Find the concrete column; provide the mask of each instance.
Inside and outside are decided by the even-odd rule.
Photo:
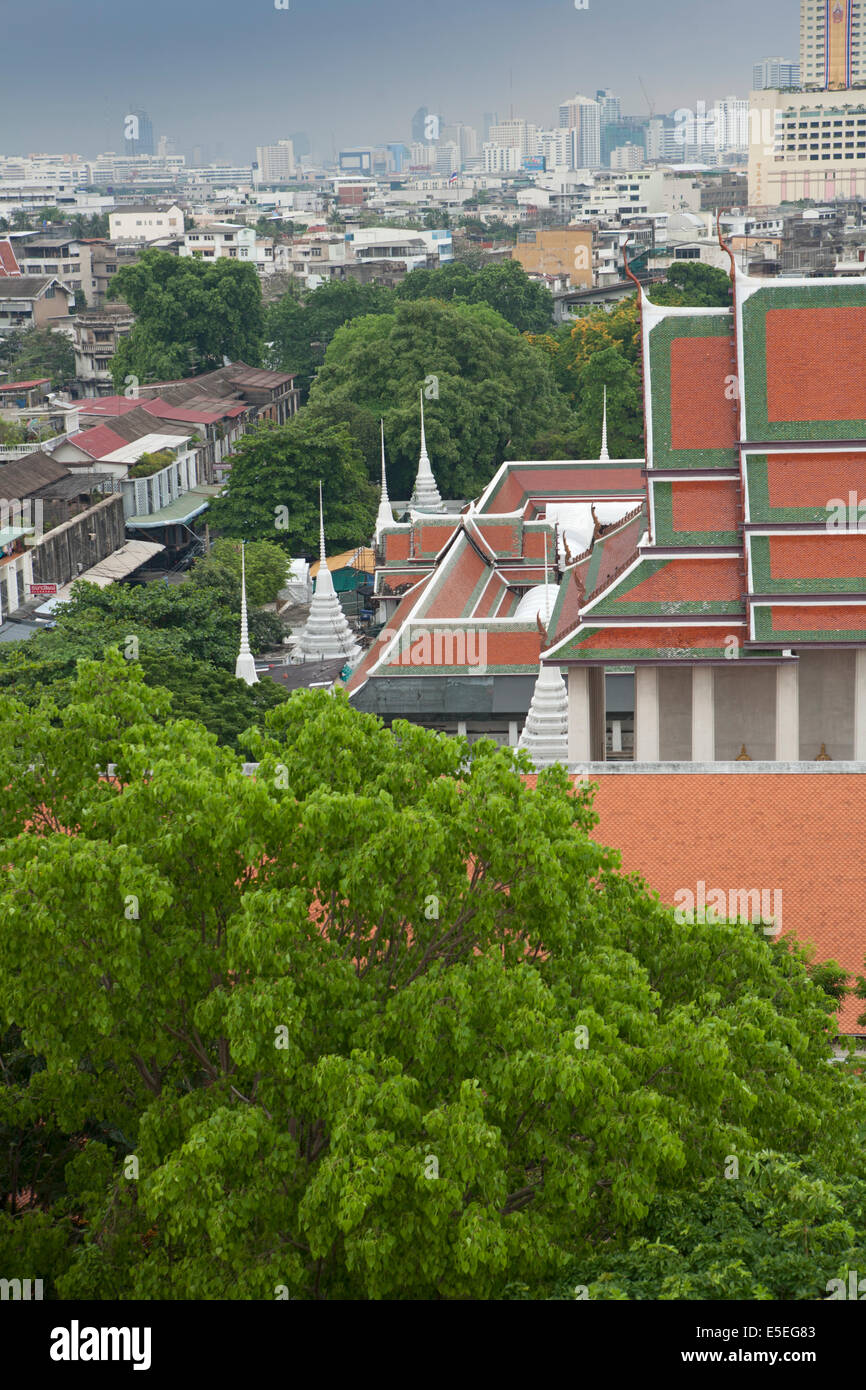
[[[694,665],[692,671],[692,762],[711,762],[715,760],[714,693],[714,670],[712,666],[700,666]]]
[[[659,704],[658,667],[637,665],[635,669],[635,762],[659,762]]]
[[[519,725],[518,721],[509,721],[508,732],[508,744],[512,747],[516,747],[519,739]]]
[[[860,761],[866,761],[866,649],[856,649],[855,658],[855,720],[854,743],[854,759]]]
[[[28,548],[25,552],[23,558],[23,575],[25,586],[25,598],[29,596],[29,590],[28,586],[34,582],[33,563],[33,556],[32,551]]]
[[[800,756],[799,737],[799,725],[798,668],[795,664],[777,666],[776,681],[776,743],[775,756],[777,761],[798,761]]]
[[[589,672],[586,667],[572,665],[568,669],[568,763],[583,763],[591,760],[591,729]]]
[[[464,720],[457,720],[457,736],[462,737],[467,737],[467,722]]]
[[[17,577],[17,559],[11,559],[5,567],[5,576],[7,593],[8,609],[10,616],[19,606],[18,588]]]

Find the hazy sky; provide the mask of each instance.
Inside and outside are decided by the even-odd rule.
[[[770,54],[798,58],[799,0],[729,0],[724,6],[699,0],[588,0],[589,9],[575,10],[574,0],[290,0],[286,11],[268,0],[0,0],[0,39],[5,61],[0,96],[0,153],[77,152],[87,155],[122,149],[122,116],[133,107],[143,107],[152,117],[155,136],[173,134],[182,154],[201,144],[209,157],[249,161],[256,146],[306,129],[318,149],[409,138],[411,115],[422,104],[446,117],[479,126],[484,110],[519,115],[543,125],[556,124],[556,106],[566,97],[608,86],[622,97],[624,114],[647,115],[640,77],[658,113],[725,94],[747,95],[753,61]]]

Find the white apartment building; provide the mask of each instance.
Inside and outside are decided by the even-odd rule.
[[[178,255],[208,261],[224,258],[237,259],[256,265],[256,234],[254,228],[238,224],[213,222],[205,228],[189,231],[184,234],[183,242]]]
[[[119,155],[113,152],[106,152],[88,165],[87,183],[100,186],[108,185],[165,186],[166,182],[178,183],[182,181],[186,167],[185,157],[181,155],[166,156],[146,155]]]
[[[109,235],[113,240],[150,242],[167,237],[177,237],[183,235],[185,228],[184,213],[178,205],[137,204],[119,206],[109,213]]]
[[[747,153],[749,144],[749,100],[732,96],[728,96],[716,101],[714,107],[714,137],[717,150],[722,153]]]
[[[577,95],[573,98],[561,104],[559,108],[559,127],[575,131],[574,167],[583,168],[598,168],[601,164],[601,106],[596,100]]]
[[[800,86],[801,77],[800,64],[781,57],[769,57],[761,60],[753,66],[752,85],[753,90],[796,88]]]
[[[610,166],[612,171],[635,170],[642,168],[644,161],[644,152],[643,147],[629,143],[623,146],[618,146],[611,150],[610,157]]]
[[[507,146],[491,142],[485,142],[482,150],[484,162],[485,173],[500,174],[518,173],[521,169],[524,156],[518,146]]]
[[[283,139],[274,144],[256,147],[256,160],[258,168],[254,172],[257,183],[271,183],[286,182],[295,176],[295,163],[293,141]]]
[[[538,130],[536,126],[521,119],[510,119],[491,126],[487,143],[505,148],[514,148],[518,150],[521,159],[536,154]]]
[[[749,179],[749,205],[775,207],[782,203],[810,199],[829,202],[837,198],[866,197],[866,91],[813,91],[798,93],[769,90],[752,93],[750,116]]]
[[[844,89],[866,82],[866,0],[816,0],[800,0],[800,73],[803,88]]]

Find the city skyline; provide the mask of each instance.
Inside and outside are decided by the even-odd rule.
[[[5,18],[5,38],[21,59],[0,97],[0,154],[77,152],[87,156],[123,149],[124,116],[138,109],[150,114],[155,138],[173,136],[181,153],[201,146],[212,160],[246,161],[255,157],[255,147],[306,130],[317,153],[326,158],[342,146],[409,139],[412,115],[420,106],[481,129],[485,110],[517,115],[543,127],[556,126],[559,104],[579,92],[591,97],[602,86],[621,97],[623,113],[641,118],[698,102],[749,91],[753,63],[773,52],[797,57],[800,6],[793,0],[771,0],[757,12],[736,0],[709,53],[692,4],[676,0],[667,6],[664,28],[649,29],[635,0],[575,9],[573,0],[543,0],[531,6],[512,0],[480,0],[470,8],[445,0],[435,10],[384,0],[362,7],[339,0],[288,0],[290,9],[276,9],[274,0],[263,0],[242,10],[224,0],[213,0],[206,13],[152,0],[144,29],[122,11],[109,39],[95,45],[101,10],[93,0],[83,0],[74,13],[61,10],[51,18],[55,41],[47,52],[39,35],[39,9],[13,12]],[[44,83],[40,107],[23,102],[25,74],[37,65]],[[98,71],[97,91],[82,98],[82,75]],[[744,52],[738,15],[749,24],[749,48]]]

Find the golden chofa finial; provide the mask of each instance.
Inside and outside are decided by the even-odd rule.
[[[738,761],[752,761],[751,757],[746,750],[745,744],[742,744],[740,753],[735,760]]]
[[[820,751],[816,757],[815,761],[828,761],[832,760],[826,750],[826,746],[823,741],[820,748]]]

